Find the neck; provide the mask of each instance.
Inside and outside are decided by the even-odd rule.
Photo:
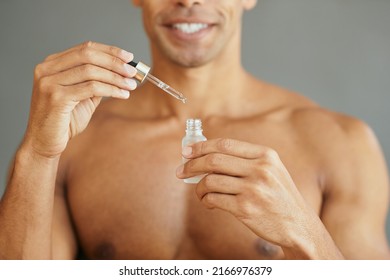
[[[206,118],[213,115],[228,115],[230,108],[237,108],[237,104],[245,93],[244,89],[248,76],[243,69],[239,60],[225,59],[220,59],[224,61],[214,61],[199,67],[189,68],[182,67],[165,60],[160,59],[154,61],[152,69],[152,74],[182,93],[187,99],[186,105],[164,93],[156,95],[155,91],[162,91],[149,83],[144,84],[145,92],[153,92],[154,97],[159,96],[155,103],[159,106],[167,106],[172,113],[181,119],[192,118],[190,117]]]

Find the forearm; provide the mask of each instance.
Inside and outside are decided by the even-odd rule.
[[[35,154],[27,148],[22,147],[16,155],[11,174],[6,190],[0,204],[0,246],[2,249],[0,253],[0,259],[47,259],[51,258],[51,232],[55,183],[59,158],[46,158]]]

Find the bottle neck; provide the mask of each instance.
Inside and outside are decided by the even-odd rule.
[[[186,131],[186,135],[189,136],[199,136],[203,135],[202,131],[204,130],[200,129],[197,129],[191,130],[187,129]]]
[[[201,136],[202,134],[202,123],[200,119],[187,119],[186,124],[186,135],[189,136]]]

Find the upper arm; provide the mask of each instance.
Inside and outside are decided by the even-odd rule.
[[[75,259],[77,252],[77,244],[70,217],[66,202],[64,196],[56,193],[54,200],[54,208],[52,230],[52,255],[53,259]]]
[[[63,166],[64,165],[60,164],[56,182],[56,186],[54,200],[53,216],[52,229],[52,255],[53,259],[75,259],[77,252],[77,242],[68,205],[66,198],[65,184]]]
[[[347,259],[389,259],[390,255],[386,235],[386,219],[389,201],[389,184],[386,164],[380,147],[373,132],[362,122],[355,120],[349,120],[343,130],[343,139],[339,139],[342,144],[333,150],[329,151],[331,159],[325,175],[326,186],[324,202],[321,215],[321,219],[340,250]]]

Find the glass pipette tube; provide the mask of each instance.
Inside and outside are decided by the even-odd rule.
[[[147,80],[163,90],[167,93],[186,104],[186,99],[183,94],[179,92],[165,83],[160,80],[156,77],[149,73],[145,76]]]

